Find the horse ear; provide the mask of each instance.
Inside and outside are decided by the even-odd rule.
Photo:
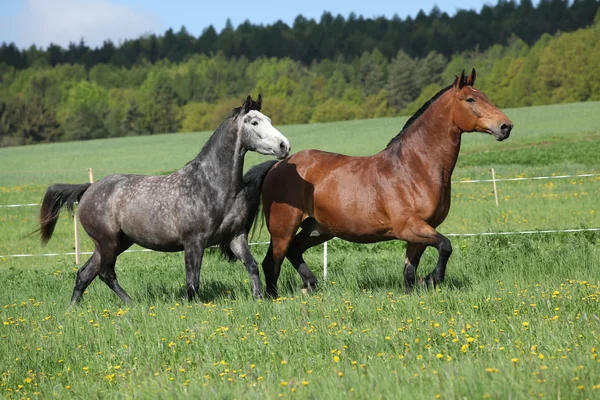
[[[250,107],[252,102],[252,99],[250,95],[248,95],[243,105],[244,111],[244,113],[248,113],[250,111]]]
[[[476,77],[476,72],[474,68],[473,68],[469,77],[467,77],[466,81],[466,85],[469,86],[474,86]]]
[[[463,88],[465,85],[465,79],[464,68],[461,73],[460,77],[457,77],[454,84],[454,88],[459,90]]]
[[[262,107],[262,94],[259,93],[257,101],[257,109],[259,112]]]

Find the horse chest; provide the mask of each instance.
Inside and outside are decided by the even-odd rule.
[[[437,194],[433,197],[432,206],[428,213],[428,217],[424,219],[429,224],[434,227],[436,227],[444,221],[448,214],[450,209],[451,199],[451,191],[449,186],[442,186]]]

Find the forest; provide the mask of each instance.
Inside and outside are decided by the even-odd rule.
[[[0,146],[159,133],[213,130],[246,95],[262,93],[265,99],[264,110],[277,125],[380,117],[411,113],[464,68],[477,67],[479,88],[499,107],[517,107],[553,103],[600,100],[600,13],[598,0],[542,0],[535,6],[528,0],[518,2],[501,0],[494,6],[485,6],[479,11],[459,11],[451,17],[435,8],[428,14],[421,12],[416,18],[368,19],[351,15],[347,18],[324,13],[319,23],[299,16],[291,27],[281,22],[265,26],[244,23],[235,28],[229,24],[219,33],[210,26],[196,39],[183,28],[176,33],[169,29],[163,36],[150,35],[116,45],[108,41],[98,48],[91,49],[82,40],[65,49],[52,44],[45,50],[32,47],[20,51],[13,43],[0,45]]]

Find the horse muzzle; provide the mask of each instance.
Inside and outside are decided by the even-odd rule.
[[[492,131],[492,135],[496,138],[497,141],[502,141],[510,137],[510,134],[514,125],[512,122],[508,121],[504,123],[499,127],[499,128]]]

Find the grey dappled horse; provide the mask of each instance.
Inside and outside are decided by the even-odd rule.
[[[165,176],[113,175],[92,184],[57,184],[49,187],[43,199],[40,217],[42,243],[46,243],[52,236],[61,208],[65,206],[72,211],[75,202],[79,201],[78,213],[82,225],[95,244],[93,255],[78,271],[71,302],[77,303],[88,286],[97,275],[126,303],[130,298],[117,281],[115,267],[116,257],[135,243],[150,249],[167,252],[184,251],[186,271],[187,295],[190,300],[198,292],[200,272],[204,250],[209,246],[220,245],[225,254],[243,261],[250,275],[254,297],[263,296],[257,265],[249,250],[247,234],[253,221],[247,216],[256,214],[257,202],[248,202],[246,191],[260,191],[260,187],[245,187],[243,179],[243,162],[247,150],[284,159],[290,152],[290,142],[271,124],[271,120],[260,112],[262,100],[260,94],[256,102],[249,97],[215,131],[195,159],[176,172]]]

